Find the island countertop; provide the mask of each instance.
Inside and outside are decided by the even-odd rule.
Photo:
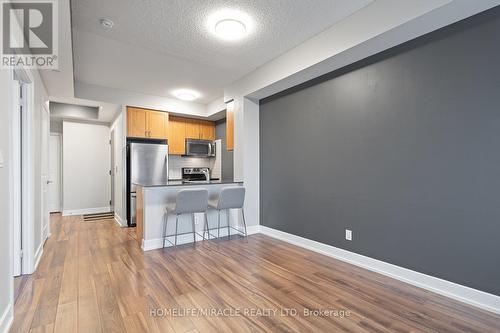
[[[153,183],[145,182],[138,182],[133,184],[141,187],[154,187],[177,186],[203,186],[207,185],[228,184],[240,184],[244,183],[240,181],[235,181],[232,179],[228,179],[204,181],[197,182],[195,181],[184,181],[179,179],[177,180],[170,180],[163,182],[151,182]]]
[[[166,207],[171,203],[175,203],[177,199],[179,191],[187,189],[202,188],[208,190],[208,200],[217,200],[222,190],[227,187],[243,186],[243,182],[238,182],[231,179],[226,180],[212,180],[209,182],[190,182],[186,183],[181,180],[170,180],[167,182],[152,183],[142,182],[136,182],[137,189],[136,194],[136,238],[143,251],[147,251],[171,245],[163,242],[165,238],[170,241],[174,239],[173,234],[177,233],[182,234],[187,232],[187,234],[180,236],[177,244],[181,244],[193,242],[191,213],[178,216],[174,214],[166,214]],[[203,240],[202,236],[205,225],[205,212],[194,214],[195,221],[199,221],[195,225],[196,233],[194,237],[198,240]],[[215,228],[219,222],[219,214],[216,210],[210,209],[206,213],[206,221],[209,229]],[[220,216],[226,221],[230,220],[233,225],[240,225],[240,216],[235,211],[229,212],[227,211]],[[223,237],[229,233],[238,233],[232,229],[223,228],[215,237]],[[178,221],[178,230],[176,229]]]

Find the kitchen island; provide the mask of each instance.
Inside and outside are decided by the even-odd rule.
[[[209,200],[216,199],[223,188],[234,186],[242,186],[243,182],[238,182],[231,180],[213,180],[206,182],[188,182],[180,180],[171,180],[161,183],[134,183],[137,187],[137,200],[136,204],[137,224],[137,239],[141,248],[145,251],[161,248],[163,247],[163,228],[166,216],[165,210],[168,203],[175,202],[177,194],[181,189],[188,189],[203,188],[208,190],[209,194]],[[192,231],[191,217],[188,213],[179,217],[179,234],[190,232]],[[203,214],[195,214],[196,240],[202,240],[201,234],[203,234],[204,218]],[[168,239],[173,243],[175,228],[175,215],[168,215],[167,232]],[[236,227],[238,219],[236,214],[228,214],[221,212],[221,226],[227,226],[227,218],[230,218],[232,226]],[[217,227],[217,212],[208,210],[208,221],[210,229]],[[192,234],[186,234],[178,237],[178,245],[194,242]],[[223,228],[220,233],[220,237],[227,236],[227,228]],[[235,230],[230,229],[231,234],[237,234]],[[165,247],[173,245],[166,241]],[[216,229],[211,235],[217,235]]]

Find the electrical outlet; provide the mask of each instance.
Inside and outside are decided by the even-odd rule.
[[[200,223],[199,219],[200,220],[198,216],[195,215],[195,225],[199,225],[199,221]]]
[[[352,231],[348,229],[346,229],[345,232],[345,239],[351,241],[352,241]]]

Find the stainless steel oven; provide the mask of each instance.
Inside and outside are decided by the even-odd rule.
[[[186,139],[186,156],[207,157],[215,157],[215,153],[216,151],[215,146],[215,142],[208,140],[190,139]]]

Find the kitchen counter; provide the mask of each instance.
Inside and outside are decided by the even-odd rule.
[[[148,182],[136,183],[134,183],[134,185],[142,187],[154,187],[177,186],[202,186],[207,185],[228,184],[242,184],[242,182],[240,182],[232,180],[210,180],[209,182],[205,181],[195,182],[186,182],[182,180],[169,180],[165,182],[146,183]]]
[[[190,182],[186,183],[181,180],[171,180],[167,182],[153,183],[134,183],[137,187],[136,213],[137,229],[136,227],[137,240],[144,252],[163,247],[163,235],[166,218],[165,210],[167,205],[175,202],[179,191],[192,188],[206,188],[209,195],[209,200],[216,200],[223,189],[227,187],[239,186],[243,186],[243,182],[237,182],[233,180],[213,180],[209,182]],[[229,218],[231,225],[241,227],[241,217],[238,211],[222,212],[220,217],[221,225],[226,226]],[[178,218],[179,222],[178,229],[179,233],[191,232],[192,228],[191,214],[183,214]],[[175,214],[169,214],[167,221],[167,239],[173,243],[176,224],[176,218]],[[201,241],[205,221],[203,213],[195,213],[195,227],[198,234],[196,237],[197,241]],[[215,228],[218,224],[219,218],[217,211],[211,209],[207,211],[208,224],[211,229]],[[187,234],[178,237],[178,244],[184,244],[193,242],[193,238],[192,234]],[[222,228],[220,232],[216,235],[222,237],[227,236],[227,233],[236,234],[233,229]],[[171,244],[165,242],[166,247]]]

